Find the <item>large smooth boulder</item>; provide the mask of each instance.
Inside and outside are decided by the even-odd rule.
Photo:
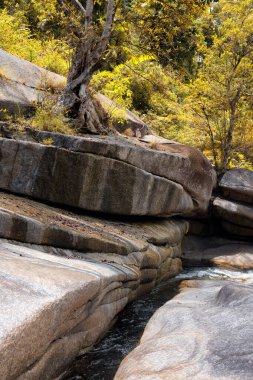
[[[15,379],[30,380],[39,379],[50,380],[58,376],[81,350],[86,351],[104,334],[119,311],[125,306],[132,291],[138,284],[138,274],[129,267],[90,262],[75,259],[59,257],[28,248],[0,241],[0,268],[1,272],[0,291],[1,308],[0,313],[1,330],[0,335],[0,379],[5,380]]]
[[[46,201],[54,202],[87,210],[124,215],[152,215],[157,216],[188,215],[206,212],[213,185],[213,172],[208,161],[200,152],[193,148],[179,144],[161,144],[154,149],[150,148],[148,143],[144,143],[137,140],[112,137],[93,137],[89,136],[82,138],[51,133],[41,132],[36,137],[42,141],[49,138],[54,142],[52,146],[18,140],[0,139],[0,189],[29,196]]]
[[[158,310],[147,324],[139,346],[124,359],[114,379],[119,380],[162,380],[166,379],[181,380],[191,379],[198,380],[252,380],[253,346],[253,284],[245,285],[237,283],[221,281],[194,281],[187,284],[188,288],[182,289],[181,293]]]
[[[240,201],[248,203],[253,204],[253,171],[246,169],[238,168],[240,169],[232,169],[226,172],[221,179],[219,183],[219,188],[221,192],[223,197],[231,200]]]
[[[0,109],[5,109],[12,112],[19,113],[32,107],[44,97],[49,88],[62,88],[65,82],[65,78],[61,76],[41,68],[27,61],[12,55],[1,49],[0,50]]]

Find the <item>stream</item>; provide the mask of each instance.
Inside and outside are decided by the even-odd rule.
[[[176,277],[161,283],[148,294],[143,296],[126,307],[120,314],[116,323],[101,342],[97,345],[88,353],[76,359],[72,366],[61,380],[113,380],[115,374],[121,362],[127,354],[135,348],[142,335],[146,325],[149,320],[158,308],[171,299],[179,292],[179,286],[181,281],[191,279],[249,279],[253,279],[253,271],[244,272],[235,270],[228,270],[211,267],[209,268],[192,268],[186,269]]]

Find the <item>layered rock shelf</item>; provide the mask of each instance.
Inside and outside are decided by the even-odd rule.
[[[77,355],[90,349],[104,334],[111,325],[119,312],[130,301],[151,289],[161,280],[174,276],[181,271],[181,242],[188,228],[188,222],[172,220],[126,222],[83,215],[45,205],[31,200],[5,193],[0,193],[0,236],[5,239],[0,240],[1,290],[1,305],[4,312],[0,314],[2,330],[0,340],[1,361],[0,379],[51,379],[60,374]]]
[[[35,245],[39,249],[50,251],[53,247],[71,250],[68,257],[77,257],[91,260],[136,266],[139,271],[143,270],[141,277],[146,288],[149,281],[151,288],[158,280],[172,276],[181,271],[181,244],[188,227],[188,223],[180,220],[163,220],[132,222],[126,222],[89,216],[51,207],[31,200],[9,194],[0,193],[0,236],[5,239],[14,240],[24,243]]]
[[[0,169],[0,189],[32,197],[43,200],[94,211],[124,215],[146,215],[159,216],[188,215],[206,212],[212,189],[214,177],[213,172],[206,158],[195,149],[178,144],[161,144],[155,149],[150,149],[149,144],[139,142],[135,139],[132,141],[121,138],[112,138],[92,137],[78,138],[57,134],[41,133],[37,136],[42,140],[49,137],[54,141],[52,146],[18,140],[0,139],[0,152],[1,156]]]
[[[115,137],[76,137],[35,131],[29,140],[0,139],[0,189],[4,191],[0,195],[0,238],[0,254],[3,258],[2,278],[3,294],[2,306],[8,311],[1,317],[7,320],[0,345],[5,355],[13,357],[16,351],[12,344],[7,350],[7,342],[16,342],[24,348],[18,351],[14,366],[8,361],[3,365],[1,378],[8,380],[13,378],[28,379],[51,379],[60,374],[77,355],[87,350],[101,338],[127,303],[151,289],[160,281],[174,276],[182,270],[181,255],[181,243],[188,229],[188,222],[176,219],[147,219],[151,216],[198,215],[206,212],[215,177],[209,164],[202,154],[189,147],[152,137],[152,142]],[[15,297],[19,299],[20,291],[20,308],[25,310],[16,318],[9,318],[10,300]],[[50,146],[42,144],[48,138],[53,142]],[[108,214],[119,214],[121,219],[111,218]],[[87,210],[100,213],[87,216]],[[23,284],[19,291],[16,284]],[[26,310],[25,303],[32,304]],[[137,220],[134,215],[143,217]],[[26,331],[31,331],[28,337]]]

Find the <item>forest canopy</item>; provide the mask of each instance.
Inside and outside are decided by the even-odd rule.
[[[205,153],[219,172],[234,166],[253,168],[253,0],[220,0],[215,2],[190,0],[186,1],[172,0],[118,0],[116,4],[110,39],[101,59],[96,64],[89,80],[89,86],[92,91],[97,91],[112,99],[117,104],[133,111],[157,133],[161,136],[197,147]],[[85,33],[81,37],[80,26],[82,15],[77,9],[74,2],[68,1],[68,16],[63,2],[56,0],[0,0],[0,47],[9,52],[59,74],[67,76],[80,39],[85,42]],[[97,36],[104,29],[107,0],[98,0],[94,2],[93,19],[93,29]],[[86,7],[86,1],[79,0],[79,6]]]

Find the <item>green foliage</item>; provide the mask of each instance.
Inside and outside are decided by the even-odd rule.
[[[148,49],[157,56],[159,60],[163,65],[172,64],[176,69],[180,69],[185,74],[191,70],[192,62],[195,53],[196,43],[196,30],[195,21],[199,18],[206,7],[206,1],[194,0],[189,0],[185,1],[179,0],[136,0],[133,2],[132,15],[136,29],[139,34],[139,43],[143,48]]]
[[[177,95],[172,91],[176,92],[179,86],[179,82],[172,70],[163,68],[155,59],[155,57],[150,55],[142,55],[138,57],[134,57],[122,64],[115,67],[113,71],[101,71],[94,75],[91,84],[95,90],[114,100],[119,106],[123,106],[141,111],[154,111],[160,114],[166,113],[169,107],[168,100],[176,100]],[[180,90],[177,94],[180,95]]]
[[[41,141],[42,144],[47,145],[53,145],[53,139],[50,137],[46,138]]]
[[[107,71],[103,71],[99,72],[93,76],[91,83],[92,88],[96,91],[101,93],[111,99],[119,106],[131,107],[132,103],[132,94],[130,90],[130,82],[129,78],[121,75],[121,66],[115,68],[114,72]]]
[[[208,138],[214,161],[217,168],[223,171],[233,163],[237,162],[240,157],[246,162],[253,158],[252,152],[253,146],[252,132],[253,60],[253,2],[249,0],[231,1],[220,0],[213,15],[214,19],[218,27],[214,36],[212,46],[206,49],[204,63],[196,79],[190,87],[189,104],[195,117],[195,123],[201,131],[203,136]],[[244,146],[248,146],[247,152],[244,152]]]
[[[47,69],[63,75],[67,74],[69,66],[70,51],[66,42],[62,41],[61,42],[51,37],[47,39],[43,40],[38,39],[33,36],[28,26],[23,12],[19,10],[10,15],[5,8],[4,10],[0,10],[0,47],[10,53],[25,59]]]
[[[155,132],[170,139],[185,139],[185,129],[189,126],[188,117],[183,103],[187,93],[188,87],[182,83],[180,79],[172,69],[168,67],[165,69],[151,55],[144,55],[137,57],[133,57],[124,64],[119,65],[112,71],[101,71],[94,75],[91,84],[96,91],[100,92],[115,102],[120,107],[126,107],[131,109],[138,114],[146,123],[152,127]]]

